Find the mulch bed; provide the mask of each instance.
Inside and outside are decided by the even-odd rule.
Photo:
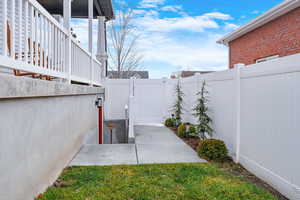
[[[196,151],[197,151],[197,147],[199,143],[201,140],[200,138],[181,138],[184,142],[190,146]],[[172,127],[168,127],[173,131],[173,134],[174,132],[176,136],[177,134],[177,128]]]
[[[230,158],[229,157],[226,161],[222,162],[211,162],[211,164],[212,164],[218,167],[218,168],[231,174],[245,179],[250,182],[255,184],[267,190],[280,200],[290,200],[284,196],[272,187],[248,171],[241,165],[236,163]],[[196,151],[199,143],[202,140],[199,138],[181,138],[184,142],[190,146]],[[171,127],[169,127],[176,136],[177,134],[177,128]]]

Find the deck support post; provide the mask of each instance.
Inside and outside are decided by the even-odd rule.
[[[93,75],[94,71],[93,64],[93,19],[94,15],[93,10],[94,7],[93,6],[94,0],[88,0],[88,21],[89,25],[88,26],[89,30],[88,33],[89,37],[88,42],[89,40],[89,46],[88,44],[89,51],[91,55],[90,64],[90,84],[92,87],[93,83]]]
[[[71,38],[72,36],[70,31],[70,27],[71,11],[71,0],[64,0],[63,5],[63,12],[64,22],[64,26],[67,30],[68,31],[68,35],[66,43],[65,53],[66,57],[65,55],[66,62],[65,62],[67,66],[66,67],[68,70],[68,83],[71,83],[71,63],[71,43]]]
[[[105,16],[98,16],[98,33],[97,48],[97,52],[96,57],[98,61],[102,64],[102,69],[101,78],[104,78],[106,75],[107,61],[108,57],[107,54],[106,29],[106,20]]]

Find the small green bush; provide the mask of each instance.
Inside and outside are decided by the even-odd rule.
[[[198,147],[197,150],[199,156],[206,159],[214,161],[222,161],[226,159],[228,155],[228,151],[226,146],[224,142],[220,140],[214,139],[205,139],[200,142]]]
[[[186,137],[186,124],[182,123],[184,124],[179,125],[177,133],[179,137]]]
[[[168,127],[174,127],[176,124],[176,120],[173,118],[169,118],[165,120],[165,126]]]
[[[197,130],[195,126],[194,125],[190,125],[188,130],[187,133],[187,137],[193,137],[191,138],[198,137]]]

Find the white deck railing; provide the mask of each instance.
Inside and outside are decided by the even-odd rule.
[[[1,29],[0,36],[0,66],[9,68],[19,73],[26,72],[30,72],[41,75],[69,80],[69,82],[73,81],[96,85],[101,85],[102,68],[100,63],[88,52],[81,47],[72,37],[70,33],[59,23],[35,0],[1,0],[0,5],[0,25]],[[71,53],[69,54],[68,42],[71,37]],[[68,66],[68,54],[71,55],[71,64]]]

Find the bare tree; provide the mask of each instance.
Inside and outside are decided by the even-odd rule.
[[[108,47],[109,65],[109,69],[118,71],[118,78],[120,78],[123,72],[133,71],[141,68],[142,64],[142,57],[141,53],[137,50],[137,44],[139,37],[138,31],[136,29],[133,24],[133,19],[134,15],[132,9],[127,8],[123,6],[116,14],[116,19],[111,21],[108,27],[108,40],[109,44]]]

